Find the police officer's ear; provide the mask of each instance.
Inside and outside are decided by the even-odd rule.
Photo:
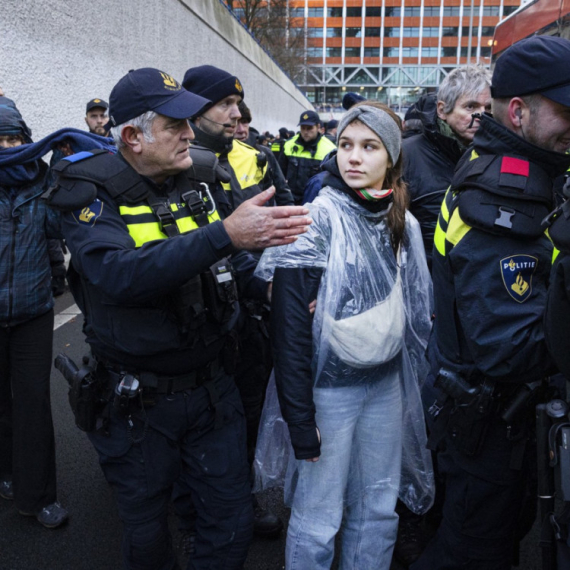
[[[514,97],[509,101],[508,108],[508,118],[511,124],[516,128],[521,128],[525,120],[528,108],[523,99],[519,97]]]
[[[127,125],[122,128],[121,134],[121,138],[124,143],[128,149],[132,152],[139,155],[142,151],[142,142],[144,138],[142,131],[138,128],[131,125]]]

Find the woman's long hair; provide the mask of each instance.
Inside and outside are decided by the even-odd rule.
[[[406,185],[402,178],[403,165],[402,160],[402,153],[401,151],[396,164],[387,169],[383,187],[384,189],[393,188],[393,202],[392,207],[387,217],[387,223],[391,236],[391,242],[395,255],[404,236],[405,228],[405,215],[409,202],[409,198]],[[365,105],[377,108],[387,113],[396,123],[402,132],[402,126],[401,119],[385,104],[374,101],[364,101],[357,104],[357,106]]]

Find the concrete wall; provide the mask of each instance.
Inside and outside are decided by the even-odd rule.
[[[218,0],[52,0],[2,0],[2,14],[0,18],[0,85],[8,97],[14,99],[37,140],[63,126],[84,129],[85,103],[96,96],[108,100],[112,87],[130,68],[155,67],[167,72],[181,81],[187,68],[198,65],[212,64],[237,75],[244,86],[245,100],[252,111],[254,128],[276,132],[281,125],[294,130],[302,110],[313,107],[290,80],[281,71]]]

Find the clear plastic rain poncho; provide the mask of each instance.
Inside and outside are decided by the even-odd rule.
[[[270,282],[276,267],[293,268],[320,268],[324,270],[319,287],[312,328],[313,348],[312,365],[314,386],[354,385],[381,380],[382,365],[391,360],[401,366],[401,390],[403,406],[402,429],[402,463],[399,496],[414,513],[425,512],[433,502],[434,486],[430,452],[426,448],[426,433],[419,388],[428,373],[425,351],[431,327],[432,287],[418,222],[411,214],[406,213],[406,233],[397,256],[393,253],[385,220],[386,211],[379,214],[371,213],[342,192],[326,187],[312,204],[308,204],[313,222],[308,231],[292,244],[265,250],[255,273]],[[291,481],[295,480],[296,461],[290,444],[287,427],[281,415],[273,376],[268,389],[262,417],[255,462],[255,490],[284,485],[286,502],[290,502]],[[358,498],[346,496],[345,501],[349,503]],[[368,489],[361,489],[358,494],[366,493]]]

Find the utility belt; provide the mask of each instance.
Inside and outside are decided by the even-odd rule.
[[[193,370],[181,375],[161,375],[151,372],[144,371],[131,373],[119,371],[114,367],[109,366],[99,362],[97,368],[97,375],[106,375],[113,386],[117,386],[129,375],[138,381],[138,388],[144,393],[150,395],[158,395],[171,394],[200,387],[216,377],[220,371],[221,367],[218,361],[216,360],[199,369]]]
[[[84,357],[80,369],[66,354],[59,354],[55,360],[55,366],[68,382],[70,388],[68,394],[70,405],[74,414],[77,427],[83,431],[90,432],[105,426],[112,407],[128,418],[134,413],[156,404],[156,396],[171,394],[204,386],[208,391],[212,406],[216,408],[219,398],[213,382],[223,368],[217,359],[203,367],[180,375],[162,375],[145,371],[121,371],[116,367],[92,357]]]
[[[441,392],[441,396],[433,403],[427,412],[434,417],[434,424],[428,440],[428,448],[435,450],[440,442],[446,435],[450,436],[457,449],[467,456],[475,456],[481,451],[491,421],[501,421],[505,426],[505,436],[512,441],[520,441],[521,445],[525,443],[528,430],[528,420],[533,417],[534,408],[542,393],[543,380],[521,385],[496,382],[484,376],[478,383],[472,384],[459,374],[442,368],[439,372],[434,385]],[[513,460],[514,469],[522,457],[523,448],[520,448],[517,459]]]

